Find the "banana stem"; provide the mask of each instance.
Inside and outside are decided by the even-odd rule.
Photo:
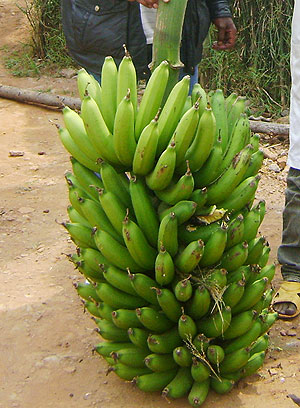
[[[160,0],[157,14],[156,25],[153,42],[153,48],[151,70],[154,70],[162,61],[167,60],[170,65],[170,71],[167,89],[171,90],[178,81],[179,70],[183,65],[180,59],[180,45],[185,12],[188,0],[172,0],[168,3],[165,3],[161,0]]]

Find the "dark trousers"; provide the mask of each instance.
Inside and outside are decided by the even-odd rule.
[[[283,223],[282,242],[278,249],[278,260],[281,265],[281,271],[284,280],[300,281],[300,170],[292,168],[290,167],[287,178],[287,187],[285,193],[285,206],[283,212]]]

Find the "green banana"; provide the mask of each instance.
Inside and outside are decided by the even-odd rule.
[[[109,368],[109,372],[113,372],[121,378],[127,381],[132,381],[135,377],[143,375],[148,374],[152,371],[151,370],[144,366],[143,368],[131,367],[121,363],[118,363]]]
[[[148,276],[141,273],[136,273],[138,274],[131,274],[129,275],[131,282],[132,285],[135,291],[140,297],[144,298],[148,302],[153,305],[159,306],[155,289],[156,282]],[[133,327],[135,326],[130,326]]]
[[[129,342],[128,343],[120,342],[112,342],[108,341],[106,342],[101,342],[97,344],[94,348],[94,352],[95,351],[100,355],[104,357],[109,357],[112,352],[117,352],[122,349],[126,348],[126,349],[130,348],[135,349],[135,345]]]
[[[207,337],[211,338],[212,337],[218,337],[224,334],[230,325],[231,319],[231,308],[227,306],[222,309],[215,312],[208,317],[197,321],[197,326],[198,332],[203,333]]]
[[[216,124],[215,118],[211,108],[206,108],[201,117],[200,118],[199,122],[194,139],[192,143],[188,149],[185,155],[185,160],[189,160],[189,166],[192,172],[198,171],[203,165],[209,156],[213,147],[214,143]],[[182,170],[183,165],[178,167],[178,172],[181,173],[185,170]]]
[[[266,212],[266,204],[265,200],[261,200],[258,204],[259,211],[260,217],[260,222],[262,223],[263,220]]]
[[[259,207],[258,205],[254,207],[245,215],[244,220],[244,229],[243,240],[249,242],[255,238],[257,234],[258,230],[259,227],[261,223],[260,220]]]
[[[202,383],[205,381],[207,381],[210,375],[211,374],[210,369],[203,361],[200,361],[194,358],[193,361],[193,363],[191,367],[191,373],[194,380],[198,383]]]
[[[82,119],[78,113],[66,106],[64,107],[62,112],[63,114],[63,118],[65,126],[74,142],[81,151],[85,155],[93,162],[96,163],[98,158],[99,158],[99,154],[95,150],[92,144],[89,139],[89,138],[85,129],[84,123]]]
[[[192,106],[192,99],[191,95],[188,95],[185,102],[184,106],[181,113],[181,118]]]
[[[226,249],[228,249],[244,240],[245,242],[244,235],[245,226],[244,223],[244,218],[242,214],[239,214],[239,215],[231,220],[228,225],[227,236]]]
[[[148,348],[147,340],[149,335],[149,331],[145,329],[134,327],[136,328],[129,328],[127,333],[131,342],[135,345],[141,348],[146,349]]]
[[[205,204],[206,204],[207,196],[207,188],[205,187],[203,188],[194,190],[190,197],[190,200],[194,201],[197,203],[196,216],[197,214],[197,210],[200,209],[200,211]]]
[[[102,301],[98,303],[98,313],[99,313],[101,318],[106,320],[112,323],[112,313],[114,310],[114,308],[113,308],[106,303]]]
[[[92,269],[97,272],[101,270],[102,275],[103,274],[102,267],[104,266],[108,266],[108,262],[107,261],[99,251],[92,248],[81,248],[80,251],[80,255],[86,264]]]
[[[74,175],[78,181],[81,187],[90,195],[95,199],[98,200],[98,193],[96,189],[96,187],[101,188],[103,188],[103,184],[100,178],[92,171],[80,163],[74,158],[72,156],[71,160],[72,168]]]
[[[253,265],[258,263],[263,251],[263,249],[266,244],[266,240],[264,236],[260,236],[260,237],[255,238],[248,243],[248,256],[245,262],[247,264]]]
[[[136,311],[137,316],[139,320],[143,325],[146,328],[151,331],[153,331],[157,333],[162,333],[166,330],[171,329],[169,328],[173,327],[173,322],[168,319],[164,312],[159,310],[159,311],[155,310],[151,307],[144,306],[146,307],[137,308]]]
[[[193,346],[199,351],[201,355],[205,355],[203,354],[207,352],[206,351],[210,344],[210,339],[207,338],[204,334],[200,333],[193,339]]]
[[[250,144],[245,147],[238,153],[234,157],[231,162],[230,166],[207,188],[207,204],[217,204],[223,201],[225,197],[230,197],[231,192],[235,189],[243,179],[248,166],[250,161],[251,155],[254,148]]]
[[[264,277],[246,286],[245,289],[244,294],[240,301],[237,305],[232,308],[232,313],[235,314],[248,310],[257,303],[257,302],[262,296],[265,290],[268,283],[268,278]]]
[[[85,311],[86,310],[92,315],[96,317],[101,318],[101,314],[100,316],[98,305],[91,301],[83,301],[84,307]]]
[[[261,269],[258,273],[258,274],[252,276],[247,283],[247,284],[251,284],[252,283],[256,280],[266,277],[268,278],[268,283],[272,283],[271,282],[274,277],[275,273],[275,264],[269,264],[271,265],[267,265]]]
[[[113,147],[113,138],[111,133],[105,122],[105,121],[95,101],[91,96],[85,96],[81,104],[81,116],[83,120],[85,127],[86,131],[91,142],[95,149],[99,154],[102,159],[106,160],[115,164],[120,165],[120,162],[117,157]]]
[[[123,270],[119,269],[118,268],[111,265],[107,266],[103,265],[103,275],[105,279],[108,283],[114,287],[127,293],[134,296],[137,296],[137,293],[133,287],[131,283],[131,280],[129,274]]]
[[[261,177],[258,174],[257,176],[253,176],[246,179],[239,184],[224,201],[220,202],[218,206],[227,210],[236,212],[239,211],[247,205],[253,199],[258,186],[258,183]]]
[[[267,350],[269,343],[269,335],[266,333],[257,338],[255,342],[251,345],[250,352],[251,357],[254,354]]]
[[[213,269],[209,271],[208,272],[205,276],[204,281],[205,281],[205,285],[211,290],[217,289],[219,291],[225,287],[227,283],[227,270],[223,268],[219,269]]]
[[[197,329],[196,324],[192,318],[186,314],[182,314],[179,319],[178,322],[178,332],[180,336],[183,340],[192,339],[196,336],[197,333]]]
[[[121,235],[119,230],[118,232],[116,226],[117,224],[117,219],[113,217],[110,211],[105,212],[104,207],[106,210],[107,204],[105,207],[105,199],[102,200],[102,190],[101,190],[100,196],[101,204],[89,199],[85,198],[79,198],[80,208],[83,214],[89,222],[91,226],[105,231],[108,233],[121,244],[124,242]],[[115,209],[113,205],[116,201],[116,198],[114,201],[112,200],[112,208]],[[111,225],[110,219],[112,219],[115,225]],[[122,211],[120,210],[118,205],[116,205],[118,210]],[[107,193],[110,197],[112,194]],[[124,210],[124,214],[127,212]],[[117,216],[117,211],[115,213]],[[106,215],[109,214],[109,217]],[[106,198],[106,192],[105,195]]]
[[[220,223],[217,221],[207,225],[188,225],[184,224],[179,226],[178,231],[178,235],[181,241],[187,244],[193,241],[201,239],[204,243],[207,243],[209,239],[220,227]]]
[[[261,351],[261,352],[256,353],[251,356],[246,364],[242,369],[241,375],[241,379],[249,376],[253,374],[263,365],[265,358],[266,353],[265,351]]]
[[[126,330],[118,328],[111,322],[107,320],[103,319],[94,318],[95,321],[98,327],[96,331],[106,340],[111,340],[117,342],[128,342],[129,340],[128,334],[127,334]]]
[[[145,357],[149,354],[148,350],[144,350],[137,347],[135,348],[129,347],[131,348],[122,348],[117,351],[115,351],[110,354],[113,359],[118,363],[120,363],[130,367],[140,368],[144,368],[145,366],[144,361]]]
[[[86,219],[86,218],[79,213],[72,205],[67,206],[67,210],[70,222],[73,223],[78,223],[90,228],[92,228],[90,224]]]
[[[222,299],[223,297],[224,304],[232,308],[233,307],[239,302],[242,297],[244,293],[245,287],[245,281],[243,280],[238,280],[240,281],[235,281],[231,283],[229,283],[226,289],[223,294]]]
[[[66,128],[59,127],[58,131],[59,137],[66,150],[78,161],[83,165],[91,170],[96,172],[99,171],[99,167],[95,162],[85,155],[73,140],[70,134]]]
[[[182,341],[182,340],[178,333],[177,327],[173,327],[173,328],[161,334],[151,334],[148,336],[147,343],[149,348],[153,353],[164,354],[172,353],[174,349],[175,348],[181,345]]]
[[[192,101],[192,104],[195,104],[197,101],[199,104],[199,116],[200,118],[204,111],[207,106],[207,102],[208,102],[206,91],[203,88],[199,83],[195,83],[192,89],[191,97]]]
[[[194,138],[198,123],[199,119],[199,104],[197,101],[191,108],[187,110],[181,118],[174,132],[173,137],[175,142],[176,158],[176,167],[179,167],[183,163],[185,159],[185,154],[188,149]]]
[[[223,159],[222,143],[221,139],[217,139],[212,149],[210,154],[201,169],[193,173],[194,181],[196,188],[202,188],[209,185],[211,183],[218,177],[219,173],[219,169]]]
[[[162,286],[165,286],[172,282],[175,275],[175,269],[173,261],[173,259],[169,253],[167,252],[163,246],[161,246],[160,250],[156,258],[155,263],[155,279],[158,284]]]
[[[167,371],[169,370],[177,367],[176,363],[173,358],[172,354],[157,354],[153,353],[148,355],[147,355],[145,359],[144,360],[145,365],[149,368],[154,372],[160,372]]]
[[[258,151],[259,149],[260,135],[257,133],[253,134],[250,137],[249,143],[251,143],[252,144],[254,148],[254,152]]]
[[[138,319],[136,315],[135,310],[123,309],[117,309],[119,310],[114,310],[112,313],[112,322],[119,328],[127,330],[132,327],[138,327],[142,328],[143,326]],[[125,363],[125,362],[120,360],[120,362]]]
[[[251,310],[247,310],[245,311],[240,313],[232,317],[230,325],[223,335],[222,338],[225,340],[230,340],[234,339],[243,335],[250,330],[252,326],[257,315],[256,311]]]
[[[92,235],[92,229],[83,225],[76,223],[63,222],[61,225],[66,228],[66,229],[71,237],[71,239],[77,244],[81,244],[78,246],[87,248],[90,247],[96,249],[97,249],[94,239]]]
[[[175,399],[180,398],[187,394],[190,390],[193,384],[193,379],[191,374],[191,370],[187,367],[180,367],[178,370],[176,375],[169,384],[168,383],[162,392],[162,396],[167,397],[169,397]]]
[[[218,265],[222,268],[224,268],[229,272],[231,272],[237,269],[242,266],[245,262],[247,258],[248,254],[248,243],[245,241],[238,244],[237,244],[224,252],[220,260],[220,264]]]
[[[211,377],[210,385],[213,390],[217,393],[222,395],[223,394],[227,393],[232,390],[233,387],[235,383],[235,381],[231,379],[223,378],[217,377],[219,378],[213,377]]]
[[[176,347],[173,351],[173,361],[175,361],[175,363],[181,367],[191,367],[192,363],[192,355],[188,348],[185,346],[178,346],[180,347]]]
[[[105,190],[110,192],[116,195],[126,208],[132,209],[131,199],[129,192],[129,181],[127,177],[123,174],[118,174],[115,168],[108,163],[102,160],[101,164],[100,169],[101,178],[103,182]],[[127,188],[124,188],[124,179],[126,183]]]
[[[78,70],[77,75],[77,85],[79,96],[81,100],[84,98],[85,94],[87,94],[91,95],[96,102],[100,110],[101,104],[101,98],[102,90],[100,85],[98,81],[83,68],[82,68]]]
[[[230,283],[241,281],[241,280],[245,282],[245,284],[247,283],[250,278],[252,274],[252,270],[250,266],[248,265],[243,265],[233,271],[230,271],[227,275],[227,284],[232,284]]]
[[[136,140],[138,140],[143,130],[150,122],[154,118],[158,111],[161,106],[162,102],[169,76],[169,63],[166,61],[162,61],[160,64],[152,73],[145,89],[143,95],[136,118],[135,127],[135,134]]]
[[[174,262],[177,269],[184,274],[188,274],[192,272],[201,261],[203,256],[205,252],[204,244],[202,240],[198,240],[192,242],[185,247],[183,251],[176,255]]]
[[[158,132],[158,115],[156,115],[152,121],[144,128],[138,140],[135,152],[134,153],[132,165],[133,172],[137,175],[147,176],[155,166],[156,151],[157,147],[159,133]]]
[[[188,396],[188,400],[191,406],[196,408],[202,405],[206,399],[207,396],[209,391],[210,385],[210,379],[204,380],[206,381],[200,382],[194,381],[193,385],[190,391]]]
[[[189,89],[190,80],[190,76],[187,75],[180,80],[172,89],[164,105],[159,117],[158,122],[158,128],[159,136],[157,150],[157,154],[161,154],[166,148],[169,143],[172,136],[180,119],[181,113],[188,95]]]
[[[216,121],[216,139],[220,138],[222,142],[222,150],[226,150],[228,139],[228,127],[226,107],[225,102],[225,98],[222,90],[217,88],[213,93],[210,99],[211,107],[215,117]]]
[[[119,160],[123,165],[131,168],[136,148],[136,143],[134,131],[134,117],[135,113],[133,104],[131,100],[130,90],[125,97],[121,100],[117,107],[114,121],[113,144],[115,152]]]
[[[156,289],[156,293],[158,302],[162,310],[168,318],[170,320],[173,322],[177,323],[178,320],[181,314],[181,306],[179,302],[177,300],[174,294],[170,289],[166,288],[161,288],[163,289]]]
[[[175,296],[178,301],[183,302],[187,302],[192,296],[193,292],[193,288],[191,283],[189,277],[179,281],[175,284],[174,291]]]
[[[149,188],[154,191],[159,190],[163,190],[168,187],[172,179],[174,173],[176,160],[175,144],[173,140],[168,146],[162,153],[158,159],[153,170],[146,176],[146,182]]]
[[[222,172],[229,166],[231,162],[238,153],[249,143],[250,125],[248,118],[246,114],[241,114],[233,130],[233,133],[231,138],[224,153],[223,160],[221,165],[219,171]],[[253,145],[250,153],[252,154],[254,150]]]
[[[151,247],[141,229],[135,222],[130,219],[127,213],[123,221],[122,233],[125,244],[130,254],[136,263],[141,266],[142,269],[151,270],[154,268],[157,252],[153,247]]]
[[[227,232],[228,226],[223,222],[221,225],[208,240],[205,244],[203,254],[199,262],[199,267],[207,267],[211,266],[219,261],[223,254],[226,246],[227,238]]]
[[[228,112],[228,132],[229,142],[230,140],[234,131],[236,124],[240,117],[245,112],[245,108],[246,98],[242,96],[238,96],[234,101],[231,106],[230,110]]]
[[[157,246],[158,252],[162,245],[173,258],[175,256],[178,250],[178,229],[177,227],[178,223],[177,218],[174,212],[171,212],[164,217],[161,222],[159,226]]]
[[[247,170],[244,176],[244,178],[247,178],[251,176],[255,176],[257,174],[261,167],[263,163],[264,157],[264,153],[262,149],[257,150],[259,151],[254,152],[251,156],[250,162]]]
[[[263,249],[262,254],[257,263],[259,267],[264,268],[268,262],[271,249],[269,246],[265,246]]]
[[[231,353],[226,354],[224,359],[220,364],[219,366],[220,374],[223,375],[234,372],[238,370],[244,366],[247,362],[250,356],[249,348],[242,348],[240,349],[235,351]]]
[[[210,345],[207,349],[206,354],[207,358],[209,361],[211,363],[218,366],[224,359],[225,355],[224,349],[219,345]]]
[[[96,291],[95,287],[92,284],[88,283],[84,283],[78,282],[80,283],[75,283],[74,286],[79,296],[84,299],[88,301],[93,300],[98,303],[98,302],[102,301],[101,300],[97,294]]]
[[[256,319],[250,329],[242,335],[229,341],[230,342],[225,342],[225,344],[223,344],[223,348],[226,354],[228,354],[245,347],[250,347],[253,342],[257,339],[260,334],[261,330],[261,323],[259,319]]]
[[[135,309],[139,307],[145,306],[147,303],[145,300],[138,296],[131,295],[116,288],[105,282],[106,283],[98,283],[96,290],[97,294],[102,301],[116,310],[117,309]]]
[[[125,270],[128,268],[132,273],[140,272],[142,268],[134,261],[126,247],[122,245],[109,234],[105,231],[99,230],[94,231],[94,239],[97,247],[106,259],[113,265],[121,269]]]
[[[276,312],[270,312],[265,315],[260,315],[262,326],[260,335],[262,335],[266,333],[271,327],[274,324],[278,317],[278,313]]]
[[[194,214],[196,210],[198,204],[194,201],[182,200],[178,202],[174,205],[174,206],[166,208],[166,209],[159,213],[159,217],[160,221],[168,214],[172,212],[176,215],[177,219],[178,225],[180,225],[184,223],[190,219]]]
[[[144,233],[148,241],[152,246],[156,247],[157,243],[159,227],[159,222],[158,217],[149,194],[149,192],[144,182],[141,178],[131,177],[130,182],[129,188],[133,209],[134,207],[134,213],[138,224]]]
[[[99,267],[97,271],[96,271],[88,266],[85,262],[84,260],[77,262],[76,265],[77,269],[84,275],[86,279],[91,281],[95,283],[98,282],[104,282],[104,280],[102,272]]]
[[[176,374],[178,369],[175,368],[170,370],[161,372],[153,372],[149,374],[140,375],[134,378],[133,383],[141,390],[145,392],[151,392],[162,391],[165,386],[174,378]]]
[[[155,191],[156,196],[162,201],[170,205],[174,205],[180,202],[180,201],[189,199],[193,191],[194,187],[194,180],[192,174],[188,166],[188,168],[186,172],[178,181],[173,183],[171,182],[168,187],[162,190]]]
[[[131,100],[133,107],[135,115],[137,110],[137,82],[136,71],[131,57],[127,51],[125,55],[122,59],[120,63],[118,68],[117,83],[117,108],[121,101],[125,97],[130,89]]]
[[[225,103],[227,112],[227,116],[233,104],[236,100],[238,96],[235,92],[232,92],[232,93],[228,95],[225,99]]]
[[[211,300],[210,294],[208,290],[205,286],[197,286],[193,293],[193,295],[191,299],[186,303],[185,308],[186,313],[192,317],[192,318],[197,320],[205,316],[209,309]]]
[[[108,128],[111,133],[113,132],[113,127],[115,114],[117,107],[117,92],[118,70],[114,60],[112,56],[107,56],[104,61],[101,72],[101,86],[102,90],[101,101],[101,113],[106,124]]]

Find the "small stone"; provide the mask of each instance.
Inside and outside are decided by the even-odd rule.
[[[275,173],[279,173],[281,170],[280,168],[277,164],[273,163],[275,164],[270,164],[268,167],[269,170],[275,172]]]
[[[35,211],[35,209],[30,207],[22,207],[17,210],[22,214],[27,214],[31,213]]]
[[[73,69],[66,68],[68,69],[63,69],[60,71],[60,75],[65,78],[70,79],[76,76],[77,74],[77,72]]]
[[[47,153],[43,151],[41,151],[37,153],[39,154],[37,155],[45,155]]]
[[[86,393],[85,395],[84,393],[83,399],[86,400],[90,398],[91,397],[91,393]]]
[[[15,151],[11,150],[13,151],[9,151],[9,157],[19,157],[24,156],[25,153],[22,151]]]
[[[48,209],[44,210],[43,209],[43,213],[47,214],[51,211]]]
[[[277,163],[280,168],[283,169],[286,167],[287,162],[287,158],[285,157],[281,157],[277,159]]]
[[[71,374],[75,372],[76,372],[76,367],[72,366],[68,367],[65,367],[64,370],[66,373],[70,373]]]

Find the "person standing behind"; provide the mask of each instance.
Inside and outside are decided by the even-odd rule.
[[[141,13],[141,7],[156,10],[159,0],[61,0],[63,31],[66,39],[67,49],[74,60],[100,81],[101,69],[106,56],[112,56],[118,65],[124,55],[123,43],[125,44],[132,58],[136,68],[138,79],[146,79],[151,75],[148,65],[151,61],[151,55],[149,51],[151,32],[151,26],[153,31],[153,13],[151,25],[144,26],[146,12]],[[218,31],[218,40],[214,45],[215,49],[223,50],[232,48],[235,42],[236,30],[227,0],[188,0],[182,34],[181,59],[184,65],[184,72],[190,75],[197,74],[197,67],[202,57],[202,47],[211,23],[215,25]],[[162,0],[168,2],[173,0]]]
[[[292,24],[291,49],[291,54],[290,63],[292,84],[291,87],[290,110],[290,135],[289,133],[290,145],[288,155],[288,165],[290,166],[287,177],[287,185],[285,193],[285,206],[283,212],[283,219],[282,242],[278,249],[278,260],[281,265],[281,272],[283,281],[273,300],[272,306],[274,310],[278,312],[280,318],[286,319],[296,317],[300,312],[300,135],[299,131],[300,127],[300,27],[299,23],[300,19],[300,0],[295,0]]]

